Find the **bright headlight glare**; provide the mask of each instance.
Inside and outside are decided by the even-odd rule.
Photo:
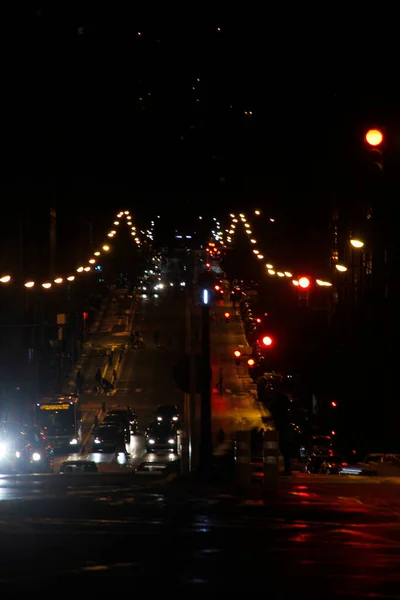
[[[155,442],[155,440],[151,439],[149,439],[149,443],[152,444],[156,443]]]
[[[176,417],[175,415],[172,419],[173,421],[177,421],[178,419],[177,415]]]
[[[76,445],[78,444],[78,440],[76,438],[72,438],[74,439],[71,439],[69,443],[71,444],[69,445]]]
[[[160,416],[158,416],[157,419],[158,421],[162,421],[163,418]]]
[[[94,443],[98,444],[101,443],[99,439],[97,437],[95,440],[94,438]]]
[[[171,438],[171,439],[168,440],[169,445],[170,444],[174,444],[175,440]]]
[[[32,460],[36,462],[40,460],[41,459],[41,455],[39,453],[35,452],[32,455]]]

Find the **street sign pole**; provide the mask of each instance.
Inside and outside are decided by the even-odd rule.
[[[203,294],[203,300],[207,300],[202,307],[202,363],[203,367],[202,371],[201,390],[201,432],[199,470],[204,474],[210,473],[212,469],[212,435],[211,412],[211,386],[210,375],[211,371],[210,358],[210,310],[208,302],[208,291],[207,294]]]

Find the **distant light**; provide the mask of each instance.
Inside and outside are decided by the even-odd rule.
[[[54,282],[57,284],[61,284],[63,282],[63,278],[59,277],[61,278],[58,278],[54,279]]]
[[[203,304],[208,304],[209,299],[209,295],[208,290],[204,289],[203,292]]]
[[[255,363],[254,359],[250,358],[251,359],[248,359],[247,363],[249,367],[251,367],[255,365]]]
[[[94,256],[100,256],[101,253],[99,251],[95,251],[97,252],[94,252]]]
[[[273,269],[273,265],[269,263],[266,264],[267,269]]]
[[[109,251],[110,249],[111,248],[107,245],[103,245],[102,249],[105,251]]]
[[[46,289],[52,288],[51,287],[52,284],[49,282],[45,282],[47,283],[42,283],[42,287]]]
[[[275,271],[272,269],[268,269],[268,273],[271,275],[275,275]]]
[[[310,284],[310,281],[308,277],[303,276],[299,278],[298,282],[299,286],[303,289],[305,289],[309,288]]]
[[[1,283],[6,283],[10,281],[11,280],[11,276],[7,275],[6,275],[0,278],[0,280]]]
[[[70,281],[70,282],[75,280],[75,276],[72,275],[66,278],[68,279],[66,280]]]
[[[35,282],[31,281],[29,281],[25,283],[24,286],[28,288],[32,288],[35,284]]]
[[[381,131],[376,129],[370,129],[372,130],[368,130],[365,136],[365,139],[368,144],[375,147],[380,145],[382,143],[383,139],[383,135]]]
[[[335,265],[336,269],[340,272],[344,272],[347,271],[347,267],[343,265],[337,264]]]
[[[261,214],[259,210],[256,210],[254,211],[255,215],[260,215]]]
[[[362,240],[355,239],[351,239],[350,241],[351,245],[355,248],[362,248],[364,246],[364,242],[360,241]]]
[[[89,262],[91,264],[93,264],[97,261],[94,259],[90,259]]]
[[[272,338],[269,336],[264,336],[262,339],[262,341],[263,345],[267,346],[271,346],[273,342]]]
[[[77,272],[83,272],[84,269],[83,266],[81,266],[77,268]]]
[[[84,268],[85,273],[86,272],[89,272],[91,269],[92,268],[88,266]]]
[[[285,276],[290,278],[292,277],[292,273],[291,273],[287,271],[284,272]]]
[[[237,349],[234,353],[235,357],[238,358],[241,356],[241,352],[238,350]]]
[[[269,222],[273,222],[271,223],[275,222],[275,219],[273,218],[268,219],[271,221]]]

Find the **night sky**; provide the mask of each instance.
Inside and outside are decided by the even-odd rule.
[[[308,239],[327,227],[329,210],[342,188],[355,186],[353,169],[366,123],[397,130],[400,89],[398,82],[398,35],[391,15],[335,13],[285,7],[257,12],[250,7],[220,15],[201,9],[161,13],[150,7],[148,14],[114,8],[77,10],[67,6],[2,12],[2,189],[4,214],[15,215],[16,206],[47,207],[50,194],[62,217],[64,232],[92,217],[97,231],[106,226],[114,210],[125,206],[145,221],[161,210],[172,227],[177,215],[208,213],[222,216],[229,210],[257,206],[271,212],[288,225],[293,250],[306,233]]]

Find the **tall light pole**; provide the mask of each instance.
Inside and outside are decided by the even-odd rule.
[[[208,290],[204,289],[202,295],[202,330],[201,351],[202,361],[201,388],[201,436],[200,443],[199,472],[204,475],[211,473],[213,465],[212,444],[211,400],[211,375],[210,352],[210,295]]]

